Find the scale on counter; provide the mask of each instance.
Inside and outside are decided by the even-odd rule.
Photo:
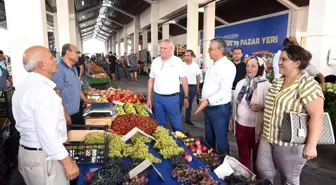
[[[86,116],[92,113],[107,113],[111,114],[111,116],[115,114],[116,112],[115,108],[112,103],[108,102],[101,102],[99,103],[92,103],[89,107],[84,110],[83,116]]]

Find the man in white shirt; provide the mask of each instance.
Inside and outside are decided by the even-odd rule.
[[[219,38],[211,40],[211,42],[208,51],[210,56],[214,63],[209,66],[206,72],[202,93],[202,97],[201,104],[196,112],[196,114],[204,110],[205,128],[205,139],[208,144],[213,148],[218,148],[219,153],[224,154],[229,154],[229,145],[227,136],[230,116],[232,107],[231,104],[232,94],[231,90],[236,73],[236,67],[231,61],[227,59],[226,54],[226,44],[224,40]]]
[[[196,95],[200,93],[200,79],[201,71],[198,64],[192,61],[195,54],[192,50],[187,50],[184,55],[184,57],[185,63],[183,63],[183,67],[188,80],[188,87],[189,95],[188,93],[189,101],[189,107],[186,109],[185,122],[186,123],[190,125],[194,125],[191,120],[191,113],[193,101]],[[180,108],[181,114],[185,95],[181,84],[180,91]]]
[[[56,84],[50,80],[53,75],[57,70],[57,65],[56,60],[52,55],[48,49],[41,46],[33,46],[25,51],[23,58],[23,64],[25,69],[29,72],[29,76],[20,85],[16,86],[16,90],[13,96],[12,103],[13,114],[16,122],[16,128],[21,134],[18,160],[19,164],[19,170],[23,177],[27,185],[68,185],[70,180],[75,179],[79,174],[79,168],[71,158],[63,144],[67,139],[66,123],[61,99],[54,90]]]
[[[153,60],[150,71],[148,83],[147,102],[147,106],[150,108],[154,107],[154,111],[156,119],[160,125],[166,127],[166,119],[167,115],[172,125],[173,131],[183,131],[181,120],[181,114],[179,108],[179,104],[180,100],[179,96],[180,88],[180,79],[182,82],[183,89],[185,95],[188,95],[188,82],[187,78],[183,69],[183,63],[181,59],[173,55],[174,47],[173,43],[169,40],[163,40],[160,44],[160,57]],[[184,105],[187,109],[189,100],[188,96],[184,96]],[[153,105],[151,100],[153,87],[154,88]]]

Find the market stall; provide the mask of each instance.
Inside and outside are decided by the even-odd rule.
[[[90,61],[88,61],[86,65],[86,68],[87,70],[85,74],[86,76],[86,82],[91,86],[100,89],[104,89],[108,88],[111,81],[107,73],[104,69],[104,68]]]
[[[180,132],[172,132],[160,126],[153,118],[152,111],[145,106],[146,98],[144,95],[127,90],[111,88],[105,90],[101,90],[91,89],[91,92],[86,92],[91,98],[94,97],[100,102],[89,105],[85,112],[86,127],[91,127],[80,130],[69,131],[68,137],[71,142],[67,146],[70,154],[80,166],[81,174],[78,180],[78,185],[82,185],[117,184],[151,184],[155,185],[166,184],[211,184],[225,184],[223,180],[226,177],[222,174],[228,174],[230,175],[226,182],[241,182],[255,180],[255,175],[237,161],[225,155],[220,155],[216,150],[209,147],[201,137],[194,138],[188,137]],[[116,173],[120,176],[126,178],[117,178]],[[77,135],[72,132],[82,132]],[[222,168],[225,162],[226,167]]]

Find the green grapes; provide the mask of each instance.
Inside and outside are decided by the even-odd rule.
[[[103,132],[94,132],[90,133],[86,134],[86,135],[83,142],[86,144],[104,144],[106,140],[105,139],[105,133]]]
[[[135,103],[137,104],[134,104],[134,106],[139,115],[148,117],[149,115],[149,114],[146,109],[143,105],[144,104],[139,103]]]
[[[125,103],[124,106],[125,112],[128,114],[137,114],[136,110],[133,105],[134,104],[129,103]]]
[[[176,155],[178,155],[184,152],[184,149],[178,146],[178,145],[174,139],[169,134],[169,130],[166,129],[160,126],[159,126],[154,133],[154,137],[156,138],[156,142],[155,143],[154,148],[159,149],[159,153],[166,159],[169,159]]]
[[[127,144],[122,140],[121,139],[122,136],[117,135],[113,134],[112,135],[110,139],[109,148],[109,152],[108,156],[111,158],[118,157],[122,157],[123,155],[122,156],[123,149],[127,147]]]
[[[152,141],[151,138],[148,137],[138,132],[139,133],[135,133],[137,134],[133,135],[131,139],[132,143],[136,143],[136,141],[140,141],[144,143],[150,143]]]
[[[126,114],[122,105],[116,104],[115,106],[117,115],[125,115]]]

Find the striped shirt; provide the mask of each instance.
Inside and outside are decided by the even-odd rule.
[[[270,88],[268,93],[265,99],[264,120],[263,135],[262,134],[263,139],[270,143],[275,144],[282,146],[292,146],[295,144],[291,143],[282,142],[280,138],[280,131],[284,113],[291,111],[301,113],[306,113],[304,105],[320,97],[324,98],[321,87],[319,85],[313,78],[308,76],[307,74],[303,74],[300,78],[287,88],[282,89],[284,78],[282,77],[278,79],[274,82]]]

